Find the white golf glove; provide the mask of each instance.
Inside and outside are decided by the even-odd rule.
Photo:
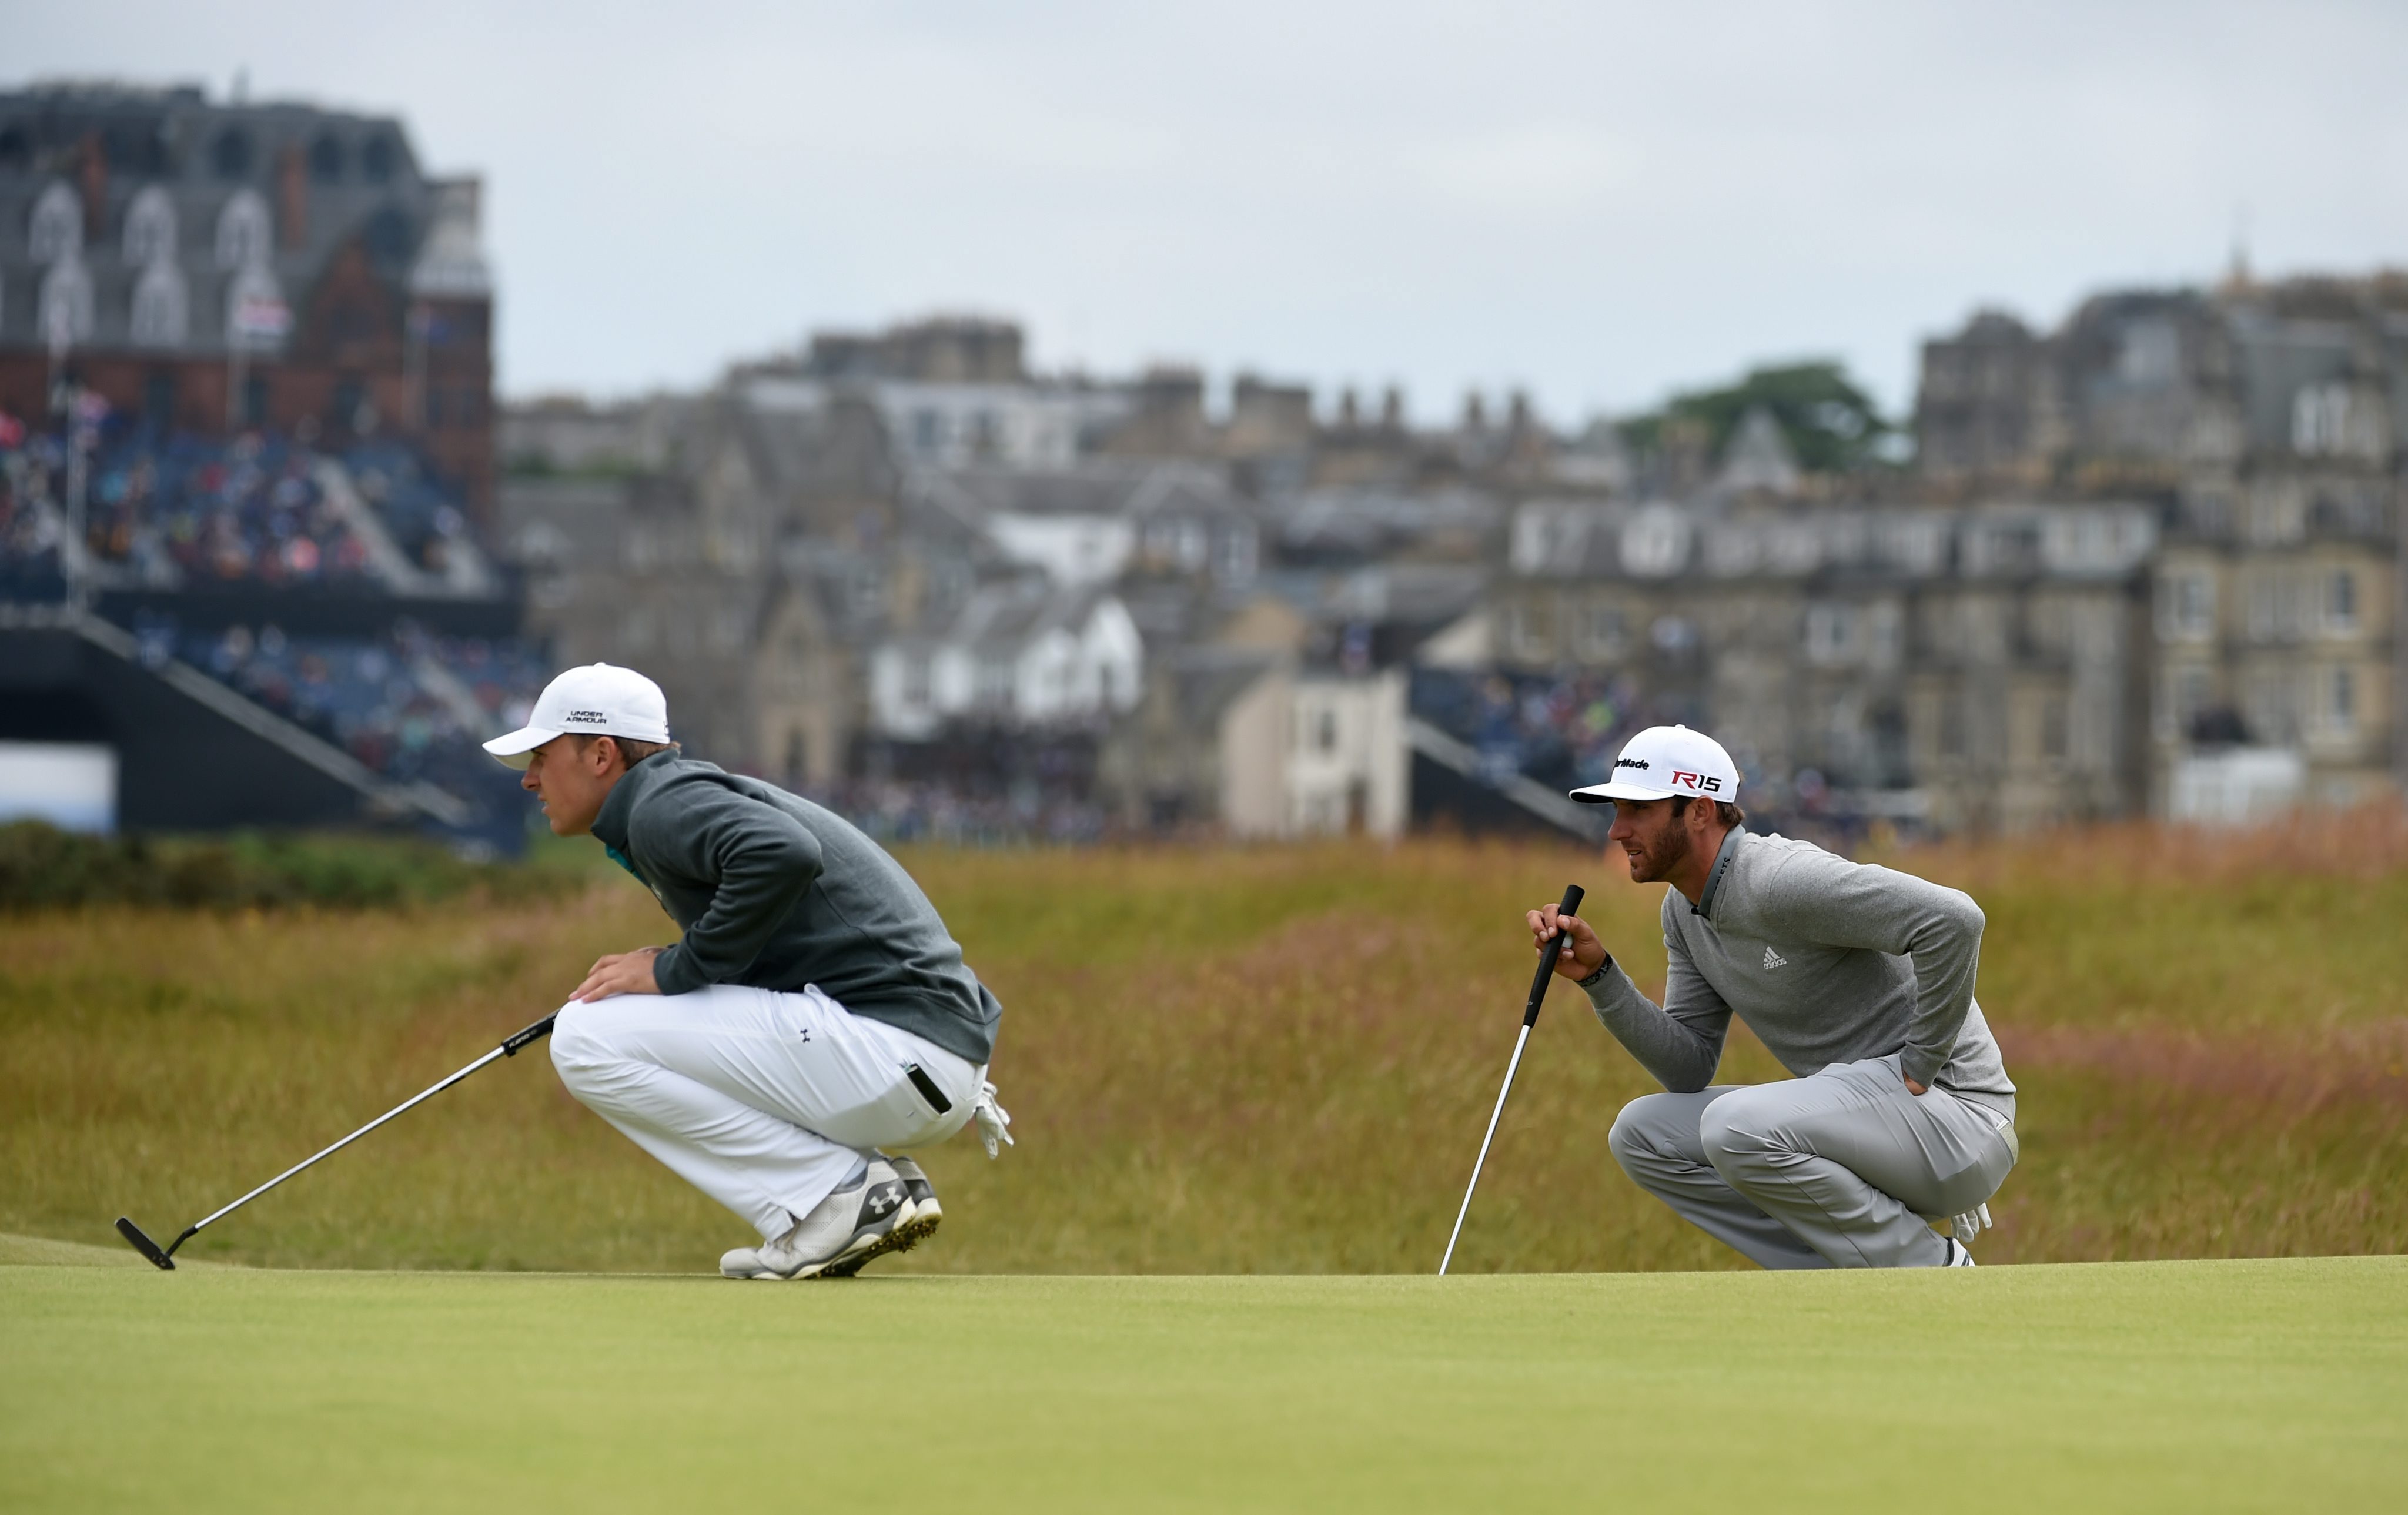
[[[1967,1244],[1982,1230],[1993,1224],[1987,1207],[1985,1202],[1971,1210],[1951,1217],[1952,1234],[1960,1244]]]
[[[1008,1129],[1011,1117],[996,1101],[996,1085],[982,1079],[981,1092],[974,1106],[973,1115],[988,1156],[992,1161],[999,1156],[999,1145],[1016,1145]]]

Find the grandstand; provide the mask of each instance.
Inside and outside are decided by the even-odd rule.
[[[155,438],[130,422],[57,435],[6,422],[0,442],[0,740],[104,743],[119,753],[120,823],[143,829],[367,822],[425,827],[478,850],[517,850],[528,813],[512,777],[477,750],[484,737],[520,723],[550,671],[538,650],[516,637],[517,594],[475,541],[458,497],[408,444],[386,440],[333,453],[273,433]]]

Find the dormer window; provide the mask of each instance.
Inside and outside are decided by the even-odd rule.
[[[310,175],[317,182],[329,184],[340,181],[348,164],[348,154],[342,141],[334,136],[320,136],[309,147],[308,160]]]
[[[216,228],[216,262],[219,268],[231,270],[265,265],[271,250],[271,225],[265,202],[254,192],[245,188],[230,197],[221,212]]]
[[[76,193],[63,179],[46,187],[36,200],[28,223],[28,255],[35,264],[50,264],[79,253],[82,242],[82,211]]]
[[[133,297],[130,326],[131,340],[137,346],[158,348],[180,347],[188,332],[188,298],[182,272],[171,261],[150,262],[137,280]]]
[[[253,146],[250,135],[240,127],[229,127],[219,135],[210,149],[210,160],[217,177],[222,180],[232,182],[247,179],[251,174],[253,163]]]
[[[94,303],[93,282],[79,254],[70,253],[54,263],[43,279],[37,298],[36,331],[42,340],[62,345],[88,341],[93,334]]]
[[[158,263],[173,263],[178,251],[178,223],[172,201],[164,188],[153,183],[137,192],[127,211],[123,228],[123,261],[138,269]]]

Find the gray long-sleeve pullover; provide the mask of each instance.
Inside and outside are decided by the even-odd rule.
[[[1884,867],[1850,863],[1807,842],[1734,830],[1727,836],[1697,906],[1668,887],[1660,914],[1669,959],[1665,1004],[1650,1001],[1612,961],[1587,991],[1601,1022],[1670,1090],[1691,1093],[1712,1082],[1732,1013],[1737,1013],[1791,1074],[1807,1077],[1829,1065],[1899,1053],[1907,1078],[1948,1090],[2013,1120],[2015,1091],[1973,993],[1984,915],[1964,893]]]
[[[670,752],[655,753],[634,765],[613,788],[592,829],[613,857],[650,888],[684,935],[653,961],[660,992],[673,995],[720,981],[795,993],[811,983],[854,1013],[902,1028],[977,1065],[990,1062],[1001,1006],[965,964],[932,904],[906,871],[874,841],[836,814],[769,784]]]

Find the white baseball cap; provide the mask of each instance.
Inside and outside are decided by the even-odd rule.
[[[653,680],[630,669],[599,663],[565,670],[548,684],[535,704],[525,727],[483,743],[486,751],[512,768],[527,768],[533,750],[566,734],[606,735],[650,742],[669,741],[665,693]]]
[[[1651,801],[1685,794],[1735,803],[1740,779],[1727,751],[1711,736],[1678,724],[1650,727],[1634,736],[1624,747],[1609,781],[1570,791],[1570,797],[1585,803],[1609,803],[1618,800]]]

